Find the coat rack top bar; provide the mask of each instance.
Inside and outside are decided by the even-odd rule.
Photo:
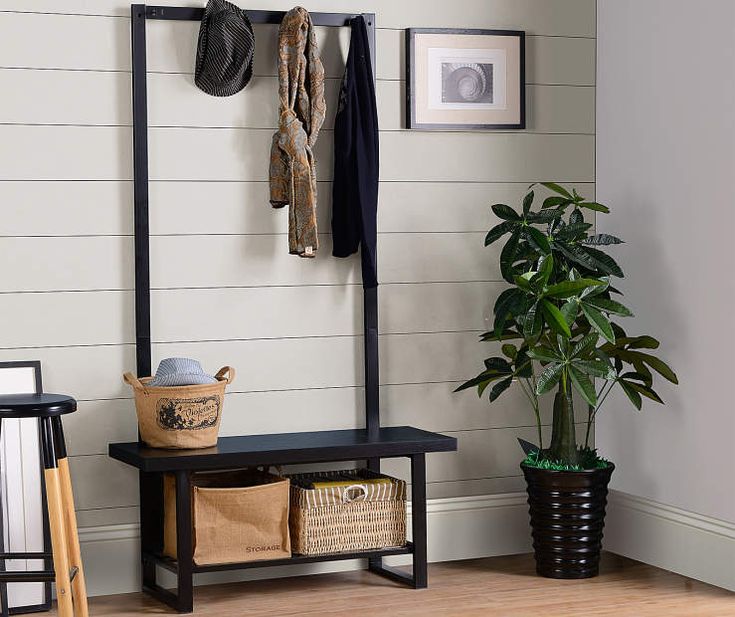
[[[204,9],[200,7],[187,7],[144,5],[146,19],[192,21],[201,21]],[[313,24],[319,26],[325,26],[340,27],[349,25],[349,21],[361,13],[336,13],[310,12]],[[286,13],[285,11],[246,10],[248,17],[252,23],[279,25]],[[362,14],[371,27],[374,20],[374,14]]]

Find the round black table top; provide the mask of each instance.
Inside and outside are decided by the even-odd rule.
[[[77,401],[68,395],[44,393],[42,394],[20,394],[0,395],[0,419],[11,418],[50,417],[71,413],[77,410]]]

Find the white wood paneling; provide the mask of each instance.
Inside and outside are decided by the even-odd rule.
[[[7,34],[3,44],[4,55],[0,66],[7,68],[31,68],[116,71],[129,71],[129,20],[93,16],[81,17],[73,15],[12,13],[0,13],[0,29]],[[594,85],[595,73],[594,57],[595,43],[594,38],[578,38],[535,36],[530,32],[527,38],[528,82],[540,84]],[[198,25],[193,22],[170,22],[152,21],[147,31],[148,53],[148,71],[193,74]],[[404,31],[399,29],[378,29],[377,34],[377,78],[395,80],[404,78]],[[341,78],[349,40],[348,29],[316,28],[326,75]],[[276,75],[275,26],[255,25],[258,48],[255,58],[254,71],[255,76]],[[23,35],[30,29],[38,33],[36,38]],[[46,44],[40,46],[33,43],[42,37]]]
[[[32,182],[0,181],[0,198],[5,216],[0,217],[0,236],[128,235],[132,234],[132,182]],[[268,184],[264,181],[255,183],[229,182],[154,182],[150,184],[151,234],[287,234],[287,217],[284,211],[275,210],[268,206]],[[378,217],[379,232],[484,232],[497,222],[489,206],[494,203],[507,203],[517,207],[529,184],[522,182],[511,183],[385,182],[380,185]],[[324,232],[330,232],[331,192],[329,183],[319,183],[318,226]],[[594,183],[573,184],[581,194],[594,198]],[[207,203],[207,216],[201,216],[201,203]]]
[[[6,123],[29,124],[130,125],[132,121],[130,89],[131,77],[129,73],[115,72],[46,70],[0,70],[0,89],[7,94],[4,103],[4,117]],[[148,76],[149,126],[273,128],[277,125],[277,77],[255,77],[241,95],[214,100],[194,86],[192,75],[155,73]],[[527,89],[528,113],[528,131],[535,132],[594,133],[594,89],[565,86],[530,85]],[[381,130],[399,130],[404,127],[405,109],[405,84],[401,81],[379,81],[376,86]],[[324,127],[332,129],[340,80],[330,78],[326,83],[327,116]]]
[[[385,181],[517,181],[522,182],[553,178],[566,182],[591,182],[594,177],[593,136],[516,133],[452,133],[388,132],[381,135],[381,179]],[[126,180],[131,178],[131,129],[122,127],[29,126],[0,126],[0,179]],[[151,178],[157,180],[253,181],[267,179],[268,154],[272,135],[271,130],[241,129],[202,129],[157,128],[149,130]],[[326,131],[316,145],[317,176],[325,180],[331,179],[331,144]]]
[[[344,259],[332,259],[328,236],[316,259],[300,259],[288,254],[286,237],[282,236],[164,236],[151,239],[151,283],[154,288],[258,286],[310,285],[359,283],[359,259],[355,256]],[[17,264],[7,275],[4,285],[6,291],[81,290],[133,289],[132,237],[112,237],[0,238],[0,261]],[[484,232],[469,232],[462,234],[427,233],[386,234],[379,236],[378,247],[380,252],[379,279],[383,282],[489,281],[500,280],[497,263],[500,243],[485,248],[483,244]]]
[[[0,219],[0,236],[53,236],[76,235],[113,235],[132,234],[133,229],[132,202],[132,182],[40,182],[30,180],[26,181],[0,181],[0,199],[3,215]]]
[[[534,0],[464,0],[461,12],[453,5],[441,0],[403,0],[399,4],[392,0],[352,1],[349,10],[375,12],[379,18],[379,25],[392,28],[412,27],[416,25],[416,16],[421,14],[421,26],[426,27],[452,27],[463,28],[470,24],[477,28],[514,28],[523,27],[530,32],[546,35],[588,37],[595,37],[595,6],[585,0],[544,0],[543,4]],[[55,13],[70,13],[80,15],[100,15],[129,17],[131,5],[125,0],[66,0],[62,3],[57,0],[1,0],[0,11]],[[343,0],[314,0],[309,7],[311,11],[346,11]],[[180,0],[158,0],[159,5],[203,4],[199,1],[187,2]]]
[[[152,292],[152,329],[154,341],[215,340],[350,335],[360,332],[362,325],[362,287],[357,285],[331,286],[161,290]],[[3,294],[0,298],[0,306],[8,322],[34,324],[33,332],[9,329],[2,341],[2,347],[53,346],[134,343],[133,312],[134,299],[132,291],[101,291],[33,294]],[[486,316],[502,283],[477,284],[464,283],[436,284],[423,283],[407,285],[384,285],[380,298],[380,332],[387,333],[474,330],[484,329]],[[90,315],[104,316],[104,319],[90,319]],[[426,309],[417,313],[416,306],[422,306]]]
[[[35,238],[0,238],[0,263],[14,264],[3,272],[3,291],[73,290],[94,289],[132,289],[134,276],[133,241],[132,237],[89,237]]]

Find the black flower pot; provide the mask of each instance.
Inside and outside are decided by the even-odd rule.
[[[527,482],[528,500],[537,573],[544,577],[560,579],[577,579],[598,576],[599,564],[609,480],[614,469],[613,463],[606,468],[581,471],[557,471],[541,469],[520,464]]]

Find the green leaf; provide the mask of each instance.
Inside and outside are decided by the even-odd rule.
[[[527,219],[528,223],[542,223],[540,224],[549,223],[552,221],[561,217],[564,211],[561,210],[544,210],[537,213],[532,212],[528,214]]]
[[[678,384],[678,378],[671,368],[663,361],[653,355],[641,352],[635,352],[643,361],[666,379],[674,384]]]
[[[544,346],[538,346],[527,351],[527,355],[536,360],[543,362],[558,362],[562,359],[555,351],[548,347]]]
[[[584,216],[582,212],[576,207],[572,212],[569,217],[569,224],[573,225],[575,224],[584,223]]]
[[[584,303],[581,306],[581,307],[591,326],[596,330],[607,340],[612,343],[615,343],[615,336],[611,325],[607,318],[598,310]]]
[[[573,346],[570,356],[575,358],[580,357],[584,357],[597,343],[599,336],[595,331],[588,334]]]
[[[627,383],[621,380],[619,383],[625,393],[636,408],[640,410],[642,406],[642,402],[641,395],[633,388]]]
[[[529,212],[533,201],[534,195],[534,191],[531,191],[525,195],[523,202],[523,215],[526,216]]]
[[[508,373],[512,372],[512,367],[504,358],[496,357],[485,359],[484,363],[488,372],[493,370]]]
[[[507,233],[512,230],[515,224],[513,221],[503,221],[503,222],[493,227],[486,235],[484,245],[488,246],[496,241],[500,238]]]
[[[491,402],[496,400],[503,392],[509,388],[512,383],[513,379],[512,377],[508,377],[494,385],[490,393],[489,398]]]
[[[625,242],[617,237],[612,235],[606,234],[598,234],[589,237],[583,241],[585,244],[596,245],[602,245],[621,244]]]
[[[557,193],[565,197],[570,200],[574,199],[571,193],[570,193],[563,187],[556,183],[552,182],[541,182],[541,185],[552,191]]]
[[[538,301],[531,306],[524,319],[523,333],[526,340],[531,340],[535,339],[540,335],[543,323],[542,317],[542,313],[539,309]]]
[[[552,208],[558,208],[567,206],[572,203],[572,200],[568,198],[557,196],[550,196],[545,199],[543,203],[542,208],[544,210]]]
[[[576,368],[589,375],[607,380],[611,380],[615,379],[616,375],[614,368],[605,362],[588,360],[574,360],[572,363]]]
[[[542,298],[541,304],[546,321],[553,330],[562,335],[568,338],[571,337],[571,332],[569,326],[566,321],[564,316],[556,306],[548,300]]]
[[[553,255],[549,254],[539,258],[538,272],[535,277],[532,278],[533,282],[540,282],[542,286],[546,285],[553,271],[554,264]]]
[[[634,390],[638,393],[660,404],[664,404],[664,401],[660,397],[651,387],[644,385],[639,384],[631,381],[626,381],[626,385]]]
[[[516,288],[511,288],[502,292],[495,304],[494,311],[495,317],[493,326],[494,330],[495,338],[500,338],[508,318],[522,313],[525,302],[525,294],[520,290]]]
[[[534,227],[526,227],[525,232],[529,241],[534,248],[540,251],[544,254],[548,254],[552,251],[548,239],[541,231]]]
[[[560,309],[567,323],[570,327],[576,319],[578,312],[578,303],[575,299],[571,299],[566,302]]]
[[[503,354],[507,356],[508,358],[515,359],[517,355],[518,351],[514,344],[503,344],[501,348]]]
[[[453,392],[458,392],[463,390],[477,386],[489,380],[491,380],[495,377],[485,372],[483,372],[477,376],[465,382],[456,388]]]
[[[564,367],[564,364],[552,364],[545,369],[541,374],[537,382],[536,393],[540,395],[549,391],[558,383]]]
[[[585,208],[599,212],[605,213],[609,213],[610,211],[608,207],[602,204],[595,202],[581,202],[577,204],[581,208]]]
[[[597,270],[597,265],[595,261],[578,246],[574,245],[567,245],[562,242],[554,242],[554,247],[569,260],[582,266],[590,270]]]
[[[492,204],[492,209],[495,215],[504,220],[509,221],[517,221],[521,219],[520,215],[512,208],[507,205],[503,204]]]
[[[645,335],[637,337],[634,337],[628,346],[631,349],[644,348],[653,349],[657,349],[660,344],[658,340],[650,336]]]
[[[500,255],[500,269],[504,279],[510,283],[514,283],[513,274],[513,265],[517,258],[518,246],[520,235],[519,231],[515,230],[503,248]]]
[[[564,281],[548,287],[545,291],[545,295],[557,298],[566,298],[577,295],[584,290],[589,287],[599,286],[605,284],[597,280],[586,278],[579,279]]]
[[[527,354],[527,349],[522,348],[519,352],[516,358],[514,376],[529,378],[533,375],[532,363]]]
[[[519,276],[515,276],[514,279],[515,284],[524,291],[529,292],[533,291],[531,284],[530,277],[525,276],[521,275]],[[529,274],[535,274],[534,272]]]
[[[582,247],[577,247],[591,258],[597,268],[608,274],[621,278],[625,277],[623,271],[612,257],[601,251],[587,246]]]
[[[591,380],[581,371],[573,365],[569,365],[568,370],[572,383],[588,404],[594,407],[597,402],[595,387]]]
[[[619,302],[603,298],[595,297],[591,297],[584,300],[586,303],[611,314],[628,317],[633,316],[633,313],[626,307]]]

